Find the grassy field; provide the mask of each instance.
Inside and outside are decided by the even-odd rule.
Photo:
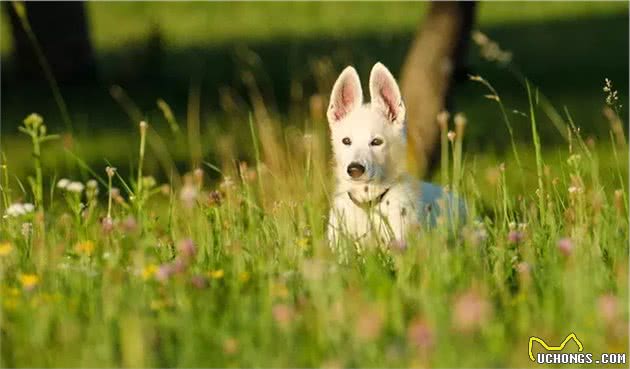
[[[402,249],[373,244],[363,248],[347,243],[336,253],[329,248],[324,233],[332,186],[327,123],[317,99],[328,93],[339,66],[352,59],[362,73],[377,58],[398,68],[423,10],[416,3],[380,4],[235,4],[207,3],[205,12],[191,10],[194,4],[96,3],[89,4],[94,39],[106,84],[66,94],[74,127],[71,136],[46,90],[3,84],[0,249],[0,366],[7,367],[444,367],[535,367],[528,354],[528,337],[536,336],[555,346],[573,332],[596,360],[601,352],[628,353],[628,146],[625,134],[627,67],[627,3],[521,4],[518,12],[509,4],[481,4],[480,27],[514,53],[514,62],[502,67],[486,61],[475,46],[470,68],[496,86],[509,121],[504,120],[496,100],[483,97],[489,91],[478,81],[469,81],[457,92],[457,109],[467,117],[461,158],[448,145],[449,160],[461,159],[462,168],[438,167],[433,180],[462,192],[470,216],[455,232],[442,219],[434,229],[419,229]],[[143,61],[121,69],[137,42],[145,42],[152,22],[162,27],[166,45],[159,73],[124,79],[145,70]],[[245,104],[237,93],[207,97],[189,93],[191,78],[211,95],[223,86],[217,76],[249,70],[264,93]],[[234,45],[244,38],[263,64],[242,64]],[[172,118],[155,104],[163,97],[175,112]],[[123,85],[129,99],[119,90],[106,94],[113,83]],[[376,19],[382,24],[380,36],[369,32]],[[303,96],[293,96],[291,82],[303,87]],[[195,56],[214,67],[195,69]],[[526,90],[520,71],[538,87]],[[558,52],[558,40],[577,39]],[[613,80],[613,87],[603,92],[605,76]],[[219,72],[194,79],[199,70]],[[619,100],[605,100],[618,89]],[[282,11],[294,15],[275,20]],[[512,146],[507,126],[515,131]],[[308,22],[316,12],[321,22]],[[10,49],[3,36],[2,52]]]

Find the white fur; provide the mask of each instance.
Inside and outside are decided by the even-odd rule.
[[[414,225],[418,224],[423,211],[421,198],[420,183],[414,180],[407,174],[406,159],[405,109],[398,85],[389,70],[380,63],[376,63],[370,72],[369,88],[372,102],[364,104],[360,80],[356,70],[349,66],[340,74],[332,90],[327,116],[330,125],[336,181],[336,188],[329,217],[328,236],[330,243],[335,245],[341,236],[346,236],[356,241],[371,237],[377,237],[384,242],[395,240],[404,241],[406,232]],[[365,167],[365,173],[359,178],[353,178],[347,173],[349,163],[358,163]],[[377,137],[384,142],[377,146],[369,144]],[[343,143],[344,137],[351,140],[350,146]],[[372,200],[371,206],[358,206],[356,202],[366,205]],[[386,191],[385,195],[378,202],[379,196]]]

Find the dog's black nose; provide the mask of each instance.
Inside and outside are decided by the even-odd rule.
[[[347,173],[353,178],[358,178],[362,176],[365,172],[365,167],[358,163],[354,162],[348,165],[347,169]]]

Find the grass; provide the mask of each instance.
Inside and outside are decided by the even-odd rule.
[[[411,235],[406,251],[344,245],[345,257],[329,250],[324,233],[330,186],[325,123],[285,127],[274,120],[263,120],[257,111],[232,134],[216,140],[224,155],[183,176],[182,186],[173,185],[173,176],[163,184],[146,175],[144,128],[139,129],[138,149],[127,150],[136,169],[124,176],[102,166],[88,169],[95,181],[58,188],[55,177],[47,181],[46,198],[37,209],[2,218],[0,248],[2,308],[2,366],[127,366],[132,367],[353,366],[437,366],[444,367],[531,366],[526,346],[531,335],[553,344],[574,332],[588,352],[627,352],[628,272],[627,144],[624,137],[595,143],[583,139],[576,127],[564,127],[572,133],[568,146],[553,155],[530,146],[515,148],[523,159],[523,169],[452,151],[461,173],[451,172],[449,178],[457,178],[469,210],[468,222],[455,234],[450,233],[445,222]],[[11,186],[3,182],[4,205],[32,200],[31,189],[7,191]],[[532,95],[527,115],[535,138],[537,131],[534,117],[542,115],[539,99]],[[234,163],[239,144],[256,148],[253,161]],[[10,160],[3,169],[5,178],[12,178]],[[36,119],[31,116],[24,126],[31,130]],[[219,182],[207,182],[212,172]],[[41,146],[43,158],[50,145]]]
[[[65,130],[46,91],[41,99],[15,90],[3,95],[2,167],[0,167],[2,213],[21,213],[12,204],[36,203],[34,209],[22,206],[21,214],[0,219],[0,365],[6,367],[531,367],[527,346],[530,335],[540,337],[551,346],[561,343],[573,331],[589,353],[628,352],[628,145],[615,114],[604,116],[603,77],[608,76],[620,87],[627,84],[627,62],[610,55],[627,55],[627,18],[615,15],[628,4],[562,3],[522,3],[522,11],[514,12],[509,5],[481,3],[481,24],[513,49],[518,68],[535,82],[529,92],[508,69],[482,61],[476,53],[471,73],[480,74],[496,87],[505,115],[495,101],[483,98],[488,91],[474,82],[458,90],[458,108],[467,118],[463,145],[441,151],[450,157],[442,173],[449,173],[434,180],[457,186],[468,204],[468,222],[455,235],[443,223],[412,235],[406,250],[368,248],[360,253],[347,243],[345,259],[329,249],[323,233],[333,184],[330,177],[327,123],[321,120],[323,108],[310,98],[328,92],[327,74],[299,82],[321,85],[297,101],[275,92],[277,104],[254,96],[253,104],[221,109],[219,113],[187,109],[188,85],[183,87],[183,98],[172,92],[167,85],[128,90],[138,107],[126,107],[131,117],[113,110],[123,110],[107,95],[68,97],[76,130],[71,138]],[[208,4],[203,5],[220,16],[209,23],[203,11],[181,23],[191,4],[90,3],[95,44],[108,69],[116,70],[117,45],[139,39],[153,17],[164,28],[168,44],[184,48],[206,41],[204,29],[216,36],[211,42],[227,44],[209,50],[228,59],[233,40],[247,37],[262,37],[256,47],[270,74],[254,73],[263,91],[277,70],[297,79],[300,74],[316,74],[310,66],[286,68],[284,56],[275,60],[267,56],[287,48],[282,35],[335,35],[345,21],[350,42],[292,44],[303,58],[318,60],[316,50],[354,50],[331,63],[331,71],[345,58],[359,60],[363,69],[379,54],[397,65],[422,12],[422,4],[335,4],[345,11],[333,12],[322,4],[264,4],[275,8],[273,13],[289,9],[296,17],[245,26],[232,20],[241,17],[245,23],[264,14],[262,4]],[[196,50],[167,54],[164,74],[194,72],[186,63]],[[21,119],[33,109],[45,113],[43,136],[60,133],[43,142],[38,137],[42,124],[32,115],[24,128],[36,136],[13,135]],[[386,42],[363,34],[380,13]],[[567,46],[563,54],[552,52],[558,40],[578,34],[592,35]],[[542,92],[547,93],[561,117],[560,131],[553,125]],[[162,96],[173,108],[175,118],[164,117],[154,100]],[[320,11],[321,25],[304,21],[310,14]],[[544,36],[546,22],[554,21],[554,38]],[[202,93],[221,85],[210,76]],[[59,188],[57,184],[64,176],[76,183]],[[145,118],[150,124],[144,136],[138,122]],[[356,17],[343,17],[350,10],[356,10]],[[203,157],[200,169],[190,165]],[[504,121],[509,119],[514,143]],[[124,15],[138,14],[132,23]]]
[[[227,2],[217,2],[205,4],[162,2],[126,3],[96,2],[86,4],[88,17],[95,48],[100,52],[117,48],[124,44],[142,41],[158,28],[168,44],[177,47],[188,47],[201,44],[233,42],[237,40],[262,40],[289,36],[306,37],[333,37],[342,32],[347,36],[364,34],[373,30],[376,22],[381,33],[413,32],[426,11],[426,4],[410,2],[370,3],[350,3],[338,2],[333,5],[314,2],[288,2],[268,3],[242,2],[235,4]],[[569,6],[560,3],[540,5],[540,3],[522,2],[518,4],[519,12],[513,12],[513,5],[486,3],[480,3],[480,23],[485,27],[511,23],[565,19],[586,16],[614,14],[628,8],[623,2],[609,2],[600,3],[576,2]],[[4,53],[12,49],[8,23],[2,21],[0,50]]]

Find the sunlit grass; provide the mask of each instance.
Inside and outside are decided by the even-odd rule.
[[[74,179],[49,178],[42,209],[23,205],[38,198],[30,188],[15,186],[10,160],[6,165],[2,189],[7,204],[22,204],[22,211],[2,217],[0,246],[3,346],[3,366],[397,366],[530,366],[526,343],[532,334],[554,343],[574,331],[589,352],[623,352],[627,346],[628,259],[627,144],[619,140],[586,142],[573,127],[566,148],[542,152],[536,163],[533,146],[515,146],[523,165],[470,155],[449,148],[460,174],[446,167],[468,203],[469,219],[454,235],[443,221],[434,229],[422,229],[411,236],[406,251],[373,248],[358,251],[348,243],[344,259],[329,249],[324,234],[330,187],[326,123],[296,125],[285,129],[274,120],[255,119],[256,114],[231,134],[215,160],[183,174],[181,186],[172,185],[168,172],[162,184],[145,175],[141,154],[150,160],[152,152],[143,153],[142,126],[132,128],[133,145],[125,148],[137,168],[124,178],[104,164],[89,169],[87,176],[98,179],[84,184]],[[236,141],[255,150],[249,163],[235,161]],[[531,113],[541,109],[532,99]],[[50,147],[43,146],[42,158]]]

